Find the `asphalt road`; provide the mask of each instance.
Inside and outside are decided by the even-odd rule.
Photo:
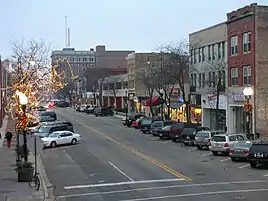
[[[98,117],[76,112],[70,108],[56,109],[59,119],[72,121],[76,132],[82,135],[82,143],[72,146],[59,147],[52,149],[47,149],[42,152],[42,159],[50,181],[55,187],[55,194],[58,200],[65,201],[139,201],[147,200],[184,201],[206,200],[211,201],[232,201],[230,200],[262,201],[267,200],[268,194],[268,169],[251,169],[247,162],[232,162],[227,156],[212,156],[209,151],[200,151],[193,147],[187,147],[183,146],[179,143],[174,143],[168,140],[161,140],[150,135],[145,135],[134,129],[122,127],[120,119],[115,117]]]

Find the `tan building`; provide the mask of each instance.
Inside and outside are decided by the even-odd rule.
[[[145,76],[141,79],[140,76],[141,72],[145,74],[146,73],[154,73],[154,68],[158,68],[162,65],[164,69],[165,67],[163,64],[165,59],[167,58],[167,54],[155,53],[131,53],[126,58],[127,64],[128,84],[128,88],[129,108],[130,112],[145,112],[146,116],[150,114],[150,104],[149,97],[150,95],[149,90],[150,88],[148,84],[146,87],[145,83],[149,81],[150,77]],[[172,108],[170,116],[174,119],[178,119],[180,114],[181,116],[180,118],[183,122],[185,119],[185,114],[184,105],[181,101],[181,97],[180,97],[182,93],[178,84],[175,84],[173,90],[171,85],[169,89],[169,86],[165,85],[165,88],[169,91],[170,95],[171,108]],[[152,95],[152,106],[156,107],[160,104],[157,105],[159,98],[160,98],[159,93],[155,90]],[[188,76],[188,72],[185,80],[185,91],[188,100],[189,89]],[[161,82],[161,77],[156,76],[160,79],[155,81],[153,84],[155,88],[159,87],[159,83]],[[141,71],[139,69],[147,69]],[[144,82],[142,79],[145,79]]]

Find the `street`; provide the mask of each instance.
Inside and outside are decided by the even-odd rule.
[[[82,201],[86,200],[95,201],[128,201],[161,200],[173,201],[178,200],[200,200],[198,201],[209,200],[227,201],[234,200],[254,200],[259,201],[266,200],[268,195],[268,169],[251,169],[247,162],[233,162],[226,156],[212,156],[209,151],[200,151],[193,147],[186,147],[178,143],[174,143],[168,140],[161,140],[150,135],[141,134],[138,130],[121,126],[121,119],[114,117],[98,117],[77,112],[70,108],[55,108],[59,120],[67,120],[73,123],[75,132],[81,134],[82,138],[82,142],[76,145],[59,147],[52,149],[45,149],[42,153],[42,159],[50,181],[55,187],[55,194],[58,200],[65,201]]]

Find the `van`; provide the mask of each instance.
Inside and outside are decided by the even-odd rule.
[[[208,149],[210,145],[210,142],[211,140],[214,135],[222,134],[226,133],[223,131],[200,131],[196,133],[195,137],[195,141],[196,147],[200,150],[202,150],[204,148]]]

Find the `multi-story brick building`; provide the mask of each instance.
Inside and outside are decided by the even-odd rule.
[[[246,128],[245,122],[245,115],[243,107],[245,102],[243,90],[246,86],[253,86],[254,94],[250,101],[253,106],[252,124],[251,129],[253,133],[259,132],[263,135],[267,135],[268,126],[267,122],[268,110],[268,63],[268,6],[260,6],[256,4],[251,4],[227,14],[227,26],[228,48],[228,87],[232,93],[228,98],[228,107],[229,125],[228,123],[229,132],[244,132]]]
[[[190,83],[191,95],[196,101],[196,105],[201,105],[202,111],[202,126],[208,127],[212,129],[225,129],[226,123],[227,100],[225,90],[227,67],[227,27],[225,22],[201,30],[193,33],[189,34],[189,42],[191,49],[191,59],[189,72],[190,76]],[[218,97],[217,92],[217,87],[222,87],[219,96],[219,104],[218,111],[216,111],[216,102]],[[217,81],[221,81],[221,86],[217,86]],[[218,124],[215,120],[218,114]]]

